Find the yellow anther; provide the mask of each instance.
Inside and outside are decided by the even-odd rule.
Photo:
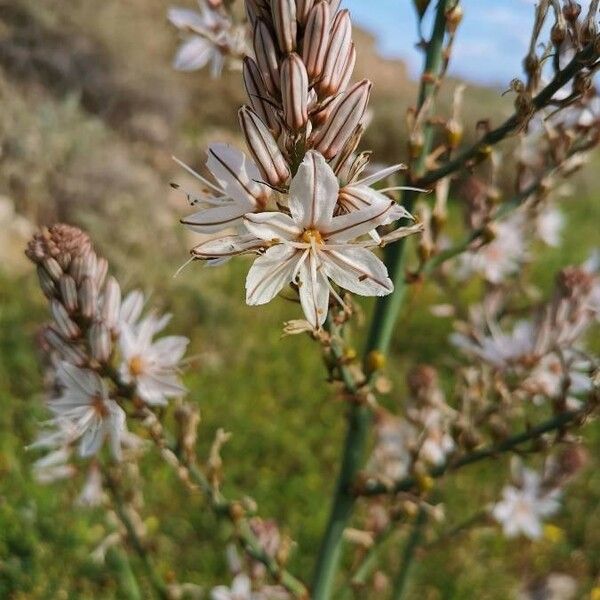
[[[367,355],[366,362],[366,366],[368,373],[372,373],[380,370],[384,368],[386,364],[386,359],[385,355],[381,352],[377,350],[373,350]]]
[[[302,233],[301,237],[301,241],[305,243],[311,244],[313,241],[317,244],[322,245],[324,242],[321,234],[318,230],[312,229],[307,229]]]
[[[129,371],[135,378],[143,373],[143,359],[139,356],[134,356],[129,362]]]

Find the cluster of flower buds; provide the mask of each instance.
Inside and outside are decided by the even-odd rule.
[[[579,405],[578,397],[591,391],[593,387],[593,372],[598,366],[598,360],[585,353],[581,345],[585,333],[600,316],[600,277],[592,260],[582,267],[568,267],[559,274],[555,293],[551,301],[541,308],[537,319],[517,321],[510,332],[505,332],[497,319],[505,308],[505,299],[497,296],[489,304],[471,310],[471,321],[470,325],[456,324],[462,332],[452,335],[452,342],[471,357],[491,368],[496,375],[503,375],[502,379],[511,391],[511,397],[541,402],[545,399],[562,402],[563,408],[573,408]]]
[[[244,58],[244,77],[250,104],[239,111],[240,123],[252,160],[231,146],[215,144],[209,148],[207,166],[215,181],[210,181],[188,168],[203,184],[200,193],[186,195],[202,210],[182,220],[191,230],[204,234],[221,233],[218,237],[204,241],[192,250],[192,258],[217,263],[242,253],[259,253],[246,281],[247,304],[265,304],[289,283],[297,291],[307,320],[312,328],[319,328],[327,318],[330,296],[344,304],[330,281],[342,288],[361,295],[385,295],[394,289],[382,262],[368,249],[392,240],[379,238],[376,228],[411,216],[388,196],[370,186],[403,168],[398,164],[367,176],[362,175],[369,162],[369,153],[356,154],[371,88],[369,80],[350,85],[355,58],[349,13],[334,1],[248,0],[245,5],[253,30],[254,57]],[[399,228],[393,235],[393,240],[421,230],[419,226]]]
[[[107,259],[97,256],[87,235],[77,228],[59,224],[36,234],[29,244],[25,254],[36,264],[40,285],[50,304],[52,321],[43,331],[43,346],[49,357],[55,383],[54,392],[47,405],[52,414],[33,447],[44,448],[52,452],[36,463],[35,470],[40,479],[47,481],[75,474],[75,467],[70,462],[76,453],[81,459],[98,458],[103,447],[107,445],[113,458],[120,460],[124,450],[137,450],[140,441],[127,429],[125,408],[142,405],[165,404],[168,398],[182,395],[185,390],[179,380],[178,366],[188,342],[187,338],[169,336],[153,342],[154,336],[166,326],[169,317],[159,317],[154,314],[142,316],[144,298],[141,292],[133,292],[123,299],[120,287],[115,278],[108,275]]]
[[[213,77],[218,77],[227,63],[233,68],[241,64],[241,60],[246,53],[247,45],[245,24],[236,24],[233,16],[229,10],[229,3],[219,0],[198,0],[199,11],[176,7],[169,8],[168,18],[171,23],[180,30],[185,37],[174,58],[173,65],[175,69],[183,71],[194,71],[208,66]]]
[[[378,412],[376,422],[376,443],[370,461],[368,470],[384,482],[395,482],[412,473],[422,476],[426,473],[428,467],[443,465],[456,446],[452,434],[452,428],[456,415],[446,402],[444,394],[439,386],[438,375],[435,369],[428,365],[421,365],[416,367],[409,373],[407,381],[410,394],[405,413],[405,418],[393,416],[382,409]]]

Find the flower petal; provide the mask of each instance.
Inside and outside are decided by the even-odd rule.
[[[363,296],[382,296],[391,293],[394,287],[383,262],[370,251],[364,248],[349,246],[339,250],[330,250],[322,253],[323,272],[344,289]]]
[[[173,66],[176,70],[187,71],[192,71],[204,67],[209,61],[214,50],[213,44],[204,38],[197,36],[193,36],[182,43],[177,52],[173,62]]]
[[[317,262],[317,256],[311,251],[308,256],[308,260],[305,260],[302,264],[299,271],[299,292],[301,304],[306,318],[313,327],[317,328],[321,327],[327,318],[329,301],[329,285]]]
[[[314,151],[309,151],[305,157],[290,185],[289,196],[289,206],[292,217],[301,227],[308,229],[313,228],[320,229],[330,224],[337,201],[339,190],[339,185],[335,174],[322,155]]]
[[[189,229],[198,233],[215,233],[232,226],[241,225],[243,215],[254,209],[254,206],[244,203],[231,202],[222,206],[206,208],[185,218],[181,219],[181,223],[189,227]]]
[[[326,229],[320,230],[323,237],[331,242],[343,242],[352,240],[365,234],[382,224],[387,224],[398,218],[398,216],[403,209],[399,213],[397,204],[393,201],[388,199],[386,203],[377,201],[375,205],[346,214],[334,217]]]
[[[382,169],[356,182],[354,185],[359,186],[369,186],[382,180],[401,170],[405,170],[407,167],[403,164],[397,164],[392,166]]]
[[[176,7],[173,7],[168,10],[167,17],[170,22],[176,27],[182,29],[188,28],[200,31],[205,31],[206,27],[205,20],[201,14],[195,11],[188,9]]]
[[[264,206],[271,194],[271,188],[258,182],[263,179],[256,165],[242,152],[227,144],[211,144],[208,153],[207,166],[222,188],[224,192],[241,205],[248,206],[247,213],[255,210],[257,205]]]
[[[266,212],[268,213],[248,214],[244,219],[244,223],[249,232],[257,237],[261,238],[268,241],[273,240],[295,240],[301,235],[302,231],[296,224],[292,218],[285,214],[274,212]]]
[[[266,253],[255,260],[247,276],[246,283],[246,302],[250,305],[257,305],[266,304],[276,296],[287,283],[291,282],[297,264],[302,254],[298,250],[282,244],[270,248]]]

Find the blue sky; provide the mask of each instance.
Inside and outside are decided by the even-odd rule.
[[[521,74],[521,62],[527,50],[529,33],[533,22],[535,0],[462,0],[465,16],[458,35],[458,41],[449,73],[474,81],[506,87],[512,78]],[[417,73],[421,63],[421,54],[413,48],[417,38],[415,31],[416,16],[411,0],[343,0],[343,4],[351,10],[355,23],[374,34],[377,38],[380,53],[386,57],[400,57],[406,61],[413,75]],[[426,21],[424,31],[428,31]],[[579,0],[582,5],[586,2]]]

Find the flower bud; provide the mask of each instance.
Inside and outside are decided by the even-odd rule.
[[[118,324],[121,305],[121,290],[117,281],[114,277],[110,277],[107,282],[104,292],[101,313],[102,319],[105,325],[111,330],[116,328]]]
[[[308,76],[302,59],[295,53],[291,53],[283,62],[281,66],[281,85],[283,112],[285,123],[292,132],[299,132],[305,127],[308,121]]]
[[[79,290],[78,297],[81,314],[86,318],[90,319],[95,316],[97,308],[97,290],[93,277],[85,276],[82,281]]]
[[[58,281],[61,276],[63,272],[59,264],[54,258],[50,257],[45,257],[42,262],[42,265],[48,274],[54,281]]]
[[[62,358],[68,362],[77,366],[82,366],[86,364],[87,360],[85,355],[81,350],[81,349],[66,342],[57,331],[51,328],[47,328],[44,333],[44,338],[50,347],[61,355]]]
[[[72,260],[69,268],[69,272],[71,276],[72,276],[76,283],[80,283],[83,276],[84,257],[78,256]]]
[[[319,79],[323,71],[329,45],[331,13],[329,4],[324,0],[322,0],[311,9],[306,26],[303,43],[303,58],[310,81],[315,81]]]
[[[286,184],[290,176],[289,168],[275,140],[266,126],[250,108],[244,106],[239,112],[240,123],[250,151],[266,182],[275,187],[279,187]]]
[[[97,260],[97,265],[95,275],[95,282],[97,289],[101,289],[103,285],[108,272],[108,260],[102,257]]]
[[[268,26],[264,21],[258,20],[255,27],[254,34],[253,43],[257,64],[265,86],[270,95],[275,96],[278,94],[280,78],[279,76],[277,51]]]
[[[269,19],[270,15],[270,8],[268,5],[268,0],[265,3],[265,0],[246,0],[245,4],[248,20],[253,28],[255,27],[258,19]]]
[[[297,20],[300,24],[304,25],[306,23],[315,0],[296,0],[296,14]]]
[[[66,308],[64,307],[62,303],[55,299],[51,300],[51,311],[58,330],[63,337],[70,340],[76,339],[80,335],[81,331],[75,322],[70,318]]]
[[[88,277],[95,278],[97,269],[97,262],[98,262],[96,254],[93,252],[88,252],[83,258],[81,269],[81,278]]]
[[[108,328],[103,322],[96,322],[91,327],[88,334],[88,339],[92,356],[96,360],[101,363],[105,363],[109,359],[112,350],[111,345],[111,336]]]
[[[351,50],[352,39],[351,22],[348,10],[343,10],[337,14],[333,22],[329,47],[326,54],[322,76],[318,84],[319,95],[323,97],[335,94],[339,90],[336,84],[341,78],[341,73],[346,63]]]
[[[290,53],[294,51],[296,47],[297,26],[296,15],[296,0],[271,0],[271,9],[274,27],[279,47],[282,53]]]
[[[37,271],[40,287],[47,298],[52,298],[56,291],[56,287],[54,281],[45,268],[40,265],[37,266]]]
[[[356,61],[356,51],[354,43],[352,43],[348,54],[345,60],[344,65],[340,73],[340,78],[334,82],[337,92],[344,91],[348,86],[352,76],[354,69]]]
[[[341,0],[328,0],[329,3],[331,8],[331,15],[335,15],[339,9],[340,8]]]
[[[73,314],[77,309],[78,304],[77,301],[77,289],[75,281],[70,275],[64,274],[59,281],[60,297],[61,295],[62,302],[68,312]]]
[[[279,136],[281,129],[280,123],[271,105],[267,100],[268,94],[257,63],[250,57],[245,57],[243,65],[243,75],[246,89],[252,108],[263,122],[267,125],[275,137]]]
[[[366,110],[372,86],[371,82],[366,79],[356,84],[337,100],[326,123],[314,133],[313,146],[328,160],[334,157],[341,151],[360,123]]]

